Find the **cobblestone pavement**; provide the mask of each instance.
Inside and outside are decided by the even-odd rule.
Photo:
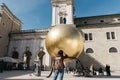
[[[15,70],[11,71],[5,71],[2,73],[0,73],[0,80],[52,80],[53,78],[54,72],[50,78],[46,78],[47,75],[48,77],[49,71],[42,71],[41,76],[40,77],[36,76],[31,72],[33,71],[18,71]],[[103,76],[96,76],[90,77],[76,76],[72,73],[66,74],[68,73],[65,73],[64,78],[64,80],[120,80],[120,72],[112,72],[111,74],[113,75],[109,77],[105,75]]]

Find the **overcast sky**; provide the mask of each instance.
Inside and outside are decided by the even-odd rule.
[[[51,26],[52,11],[51,4],[50,0],[0,0],[0,4],[5,3],[15,16],[17,16],[23,23],[23,28],[21,29],[43,29],[47,28]],[[120,15],[120,0],[75,0],[75,14],[78,18],[79,17],[96,16],[99,15],[114,14],[118,14],[119,13]]]

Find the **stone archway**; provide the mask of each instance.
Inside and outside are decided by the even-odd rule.
[[[25,51],[24,56],[25,60],[24,60],[27,66],[27,69],[30,69],[30,64],[32,53],[28,50],[29,51]]]

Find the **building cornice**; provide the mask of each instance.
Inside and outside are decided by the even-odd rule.
[[[112,17],[116,16],[120,16],[120,14],[109,14],[105,15],[100,15],[92,16],[80,17],[74,18],[77,19],[85,19],[96,18],[107,17],[111,16],[109,17],[114,16]]]
[[[25,35],[29,34],[27,35],[34,34],[45,34],[46,35],[49,31],[49,29],[41,29],[35,30],[37,29],[33,29],[29,30],[22,30],[19,32],[11,32],[11,35],[20,35],[18,34],[22,35],[21,34]]]
[[[78,25],[75,27],[83,29],[92,28],[102,28],[115,27],[120,27],[120,23],[108,23],[104,24],[98,23],[99,24],[94,24],[82,25]]]
[[[9,17],[10,19],[14,21],[18,24],[22,26],[22,22],[13,14],[5,4],[4,2],[1,6],[2,8],[2,10],[1,15],[3,12],[6,13]]]
[[[45,39],[46,36],[48,32],[48,30],[44,30],[34,31],[30,30],[32,31],[28,30],[24,31],[26,30],[19,32],[12,32],[10,33],[11,37],[10,39],[12,40],[16,40],[14,41],[19,40],[34,40],[41,39]]]
[[[67,3],[67,5],[70,5],[74,3],[74,0],[51,0],[51,3],[55,5],[56,4],[63,3]]]

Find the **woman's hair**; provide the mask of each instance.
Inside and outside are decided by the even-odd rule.
[[[58,56],[59,55],[63,56],[63,50],[59,50],[58,52]]]

